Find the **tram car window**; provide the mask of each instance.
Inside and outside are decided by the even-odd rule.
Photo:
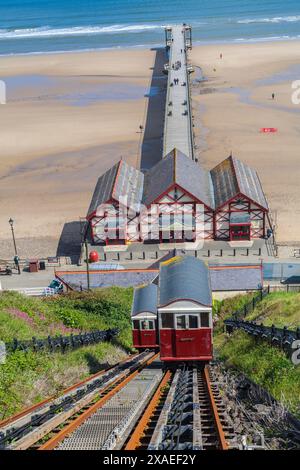
[[[155,324],[154,320],[142,320],[141,323],[141,329],[144,330],[154,330],[155,328]]]
[[[168,327],[170,329],[174,328],[174,323],[173,325],[174,319],[173,314],[171,313],[162,313],[161,316],[161,328],[167,329]]]

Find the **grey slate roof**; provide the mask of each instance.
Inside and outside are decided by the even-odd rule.
[[[87,219],[95,212],[99,206],[113,199],[117,201],[123,197],[128,197],[124,202],[126,206],[138,212],[142,201],[147,207],[170,188],[175,183],[211,209],[217,209],[231,199],[241,193],[268,211],[268,206],[257,172],[232,156],[222,162],[209,172],[204,169],[181,152],[175,149],[144,174],[122,160],[115,165],[99,178],[96,186],[88,212]]]
[[[144,188],[143,197],[143,204],[147,206],[149,205],[158,197],[172,185],[174,181],[174,161],[172,157],[166,157],[159,161],[155,166],[148,170],[145,174]]]
[[[88,216],[95,212],[100,205],[105,203],[113,198],[117,201],[122,197],[128,196],[126,206],[137,210],[138,212],[142,197],[144,177],[143,173],[122,160],[121,160],[99,178],[96,186],[88,212]]]
[[[114,286],[125,287],[134,287],[152,282],[158,277],[158,271],[137,270],[125,271],[127,270],[116,271],[90,272],[90,288],[102,288]],[[74,290],[87,289],[87,275],[85,271],[78,273],[79,272],[74,273],[70,272],[56,273],[57,277]]]
[[[262,282],[261,266],[234,266],[236,267],[228,266],[222,267],[210,266],[209,269],[212,291],[239,291],[260,289]],[[159,272],[158,270],[148,271],[134,270],[128,271],[124,271],[106,272],[108,271],[96,272],[90,272],[90,276],[91,288],[101,288],[114,286],[127,287],[134,287],[150,283],[156,283]],[[84,290],[87,288],[87,277],[86,272],[77,273],[69,272],[56,272],[57,277],[75,290],[80,290],[81,285]],[[187,256],[187,258],[199,262],[199,260],[195,260],[192,256]]]
[[[134,296],[131,315],[134,316],[140,313],[145,312],[149,312],[157,315],[157,299],[158,289],[157,285],[153,284],[149,284],[145,286],[136,287],[134,291]]]
[[[212,306],[212,300],[210,280],[209,270],[203,261],[197,259],[191,256],[187,256],[183,257],[175,257],[174,260],[164,262],[160,265],[159,284],[159,298],[158,305],[162,307],[179,300],[191,300],[203,305],[208,306]]]
[[[209,207],[214,209],[214,197],[210,173],[204,169],[184,154],[176,149],[175,149],[166,156],[145,174],[145,183],[143,199],[143,203],[147,206],[153,202],[158,197],[166,191],[169,187],[175,183]]]
[[[234,157],[231,156],[225,160],[210,171],[214,190],[215,206],[217,208],[223,205],[232,198],[241,193],[267,210],[268,210],[268,206],[259,178],[256,171]]]
[[[140,171],[133,167],[129,165],[123,160],[120,163],[120,167],[116,179],[114,186],[112,197],[117,201],[121,198],[127,197],[126,207],[131,208],[137,211],[139,210],[140,204],[142,198],[144,181],[144,174]]]
[[[268,204],[265,197],[258,175],[256,171],[245,164],[236,158],[232,158],[238,183],[241,193],[247,196],[251,199],[259,204],[266,209],[268,209]]]
[[[213,291],[241,291],[254,290],[261,289],[262,285],[262,275],[260,266],[242,267],[244,266],[234,267],[230,266],[219,268],[210,266],[210,270],[211,284]]]
[[[119,162],[108,170],[98,179],[92,198],[88,211],[88,215],[89,215],[96,211],[99,205],[108,201],[111,197],[114,183],[115,179],[119,166],[120,162]]]

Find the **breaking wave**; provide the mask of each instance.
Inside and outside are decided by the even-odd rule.
[[[116,24],[118,25],[104,26],[82,26],[67,28],[57,28],[41,27],[35,28],[13,29],[0,29],[0,39],[36,38],[49,37],[69,36],[88,35],[106,34],[115,33],[120,33],[124,32],[129,33],[135,33],[144,32],[148,30],[153,30],[165,28],[165,25],[151,25],[147,24],[133,25],[128,25]]]
[[[241,24],[262,23],[282,23],[299,22],[300,20],[300,15],[297,15],[293,16],[287,16],[281,17],[283,16],[267,18],[246,19],[242,19],[237,21],[237,23]]]

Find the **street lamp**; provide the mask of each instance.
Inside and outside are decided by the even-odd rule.
[[[86,261],[87,279],[87,290],[90,291],[90,277],[89,264],[89,260],[88,245],[86,237],[84,243],[85,247]]]
[[[18,270],[18,274],[21,274],[20,269],[19,263],[19,259],[17,251],[15,236],[14,231],[14,221],[11,217],[9,220],[9,223],[11,227],[13,241],[15,254],[14,260]]]

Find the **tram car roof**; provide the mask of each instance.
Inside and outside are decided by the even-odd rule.
[[[157,304],[158,288],[156,284],[149,284],[145,285],[135,288],[131,314],[131,317],[139,318],[147,316],[147,318],[150,318],[149,314],[152,314],[151,318],[156,318],[157,314]]]
[[[158,307],[164,307],[176,301],[185,300],[193,301],[204,306],[212,307],[212,296],[209,270],[207,265],[202,261],[191,256],[177,257],[160,264],[159,288],[159,294]]]

